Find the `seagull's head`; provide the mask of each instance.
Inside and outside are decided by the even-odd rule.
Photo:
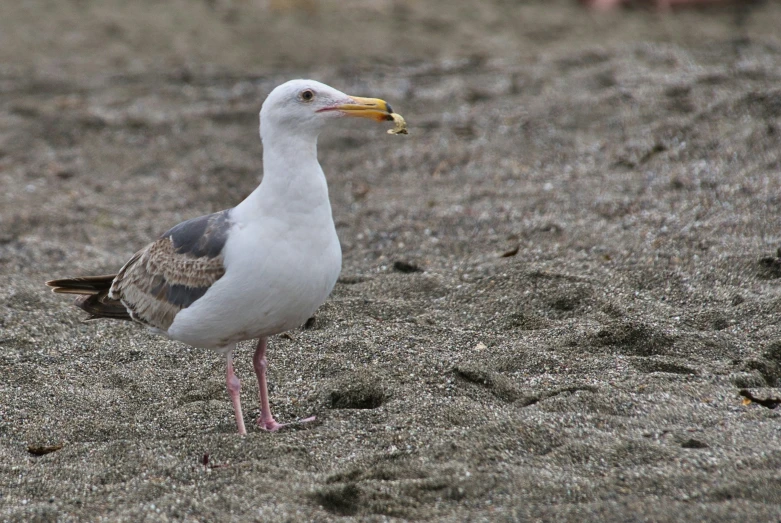
[[[322,83],[312,80],[291,80],[277,87],[269,94],[262,107],[260,114],[260,128],[262,137],[267,133],[275,133],[285,130],[301,135],[317,135],[332,119],[347,116],[369,118],[379,122],[393,120],[391,116],[392,108],[388,103],[380,99],[350,96]]]

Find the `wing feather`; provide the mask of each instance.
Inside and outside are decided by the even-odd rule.
[[[188,307],[205,295],[209,288],[225,274],[222,252],[230,225],[229,210],[193,219],[178,225],[166,233],[159,239],[134,255],[121,269],[112,283],[108,298],[122,301],[133,319],[144,324],[165,331],[170,327],[179,311]]]

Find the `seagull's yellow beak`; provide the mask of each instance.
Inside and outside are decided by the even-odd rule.
[[[391,114],[393,111],[390,105],[385,100],[370,98],[365,98],[350,96],[354,103],[343,104],[336,106],[336,109],[349,116],[368,118],[380,122],[393,120]]]

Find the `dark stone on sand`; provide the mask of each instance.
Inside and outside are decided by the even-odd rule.
[[[407,274],[411,273],[420,272],[424,272],[418,266],[412,263],[404,261],[397,261],[392,265],[395,271]]]
[[[692,449],[700,449],[709,448],[709,445],[707,443],[691,438],[681,443],[681,448]]]

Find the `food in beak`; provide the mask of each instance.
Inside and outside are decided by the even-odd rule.
[[[387,130],[388,134],[408,134],[407,126],[405,121],[403,117],[399,114],[395,113],[391,113],[390,116],[395,123],[395,128]]]

